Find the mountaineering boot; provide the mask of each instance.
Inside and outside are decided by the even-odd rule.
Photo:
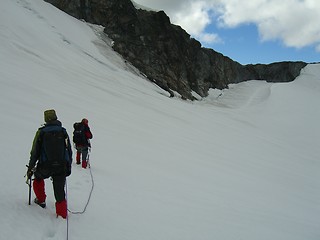
[[[77,150],[76,157],[76,164],[78,164],[79,166],[80,162],[80,154],[82,154],[78,151]]]
[[[60,216],[65,219],[67,218],[67,202],[68,201],[64,200],[60,202],[56,202],[55,205],[56,209],[56,213],[57,217]]]
[[[87,162],[88,161],[84,160],[82,162],[82,168],[86,169],[87,167]]]
[[[36,197],[34,200],[34,204],[35,203],[41,207],[44,208],[46,208],[46,203],[44,202],[40,202]]]

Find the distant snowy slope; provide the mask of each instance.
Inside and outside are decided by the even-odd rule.
[[[177,98],[169,98],[165,92],[139,75],[138,71],[126,63],[111,48],[112,41],[102,34],[102,27],[90,25],[72,18],[42,0],[2,0],[0,19],[0,104],[1,114],[0,123],[2,127],[0,180],[2,184],[0,191],[0,239],[72,239],[83,240],[92,239],[127,240],[210,240],[215,239],[236,240],[240,239],[253,240],[320,240],[319,218],[320,212],[320,149],[319,145],[320,125],[320,65],[308,65],[294,82],[280,84],[252,81],[234,85],[225,90],[212,90],[208,98],[195,102],[183,101]],[[42,209],[34,204],[28,206],[28,190],[24,177],[34,134],[43,122],[43,111],[53,107],[57,112],[58,117],[71,135],[73,123],[87,117],[93,133],[91,160],[92,182],[89,169],[85,170],[74,164],[72,174],[67,181],[68,206],[71,211],[78,212],[84,209],[93,185],[94,189],[85,214],[70,214],[68,222],[55,216],[54,199],[51,181],[46,179],[47,209]]]

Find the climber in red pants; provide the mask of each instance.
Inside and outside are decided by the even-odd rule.
[[[36,197],[34,202],[43,208],[46,208],[46,203],[45,184],[44,180],[52,176],[54,192],[56,202],[55,204],[57,216],[61,216],[63,218],[67,218],[67,203],[65,195],[65,188],[66,177],[71,174],[72,152],[70,141],[65,128],[63,128],[61,122],[57,118],[55,111],[53,109],[44,111],[45,125],[38,129],[34,138],[27,174],[29,179],[34,175],[33,187]]]
[[[80,161],[82,161],[82,167],[85,168],[87,167],[87,160],[89,149],[90,147],[91,149],[90,139],[94,138],[93,137],[90,128],[88,124],[88,120],[85,118],[80,122],[78,122],[74,123],[73,141],[75,145],[77,151],[76,158],[76,163],[80,165]]]

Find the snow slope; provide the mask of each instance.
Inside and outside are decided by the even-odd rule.
[[[294,82],[277,84],[258,81],[251,81],[233,85],[226,91],[212,90],[209,97],[198,102],[186,102],[177,98],[171,99],[166,93],[139,75],[137,70],[124,62],[111,48],[112,41],[103,36],[101,27],[88,25],[67,15],[41,0],[2,0],[0,19],[0,100],[2,135],[2,157],[0,199],[0,239],[62,239],[155,240],[316,240],[320,239],[319,217],[320,213],[319,141],[320,65],[308,65]],[[91,163],[92,182],[90,172],[74,165],[72,174],[67,181],[68,208],[75,213],[84,209],[94,182],[94,189],[85,214],[70,214],[68,221],[55,217],[54,199],[50,180],[46,180],[47,208],[42,209],[34,205],[28,206],[28,190],[24,177],[32,141],[37,128],[43,123],[43,110],[54,108],[63,124],[71,135],[73,123],[87,117],[93,133]]]

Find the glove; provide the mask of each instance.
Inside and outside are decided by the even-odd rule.
[[[33,173],[32,169],[28,169],[27,172],[27,178],[30,179],[32,177]]]

